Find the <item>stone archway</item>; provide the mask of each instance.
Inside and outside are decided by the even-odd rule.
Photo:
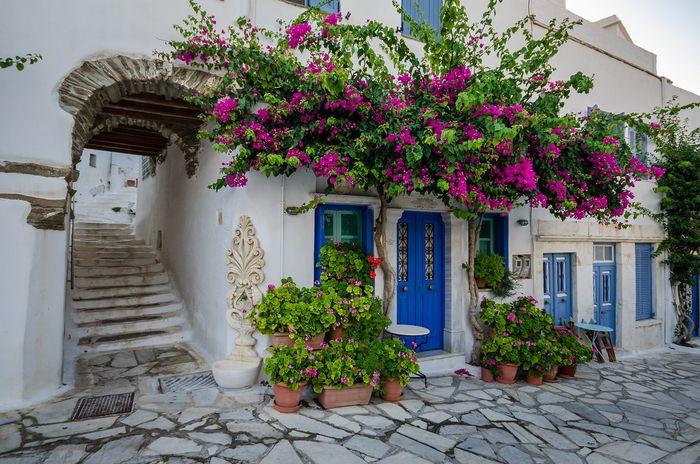
[[[76,166],[80,160],[83,150],[91,139],[102,132],[108,132],[120,127],[139,127],[159,133],[169,141],[180,147],[185,154],[185,159],[188,176],[192,176],[196,170],[199,145],[196,136],[197,129],[191,126],[167,123],[149,118],[147,113],[142,116],[102,114],[105,106],[116,103],[127,96],[139,94],[148,94],[160,96],[166,99],[180,99],[186,96],[205,91],[218,83],[219,77],[199,70],[175,66],[171,63],[156,59],[140,58],[119,55],[85,62],[66,77],[58,88],[60,107],[75,117],[72,142],[72,174],[68,180],[73,182],[77,177]]]

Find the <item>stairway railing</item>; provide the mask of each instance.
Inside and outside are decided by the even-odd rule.
[[[74,251],[74,239],[75,203],[74,196],[71,195],[69,205],[69,225],[68,223],[69,231],[68,256],[68,281],[70,284],[70,289],[73,290],[74,288],[74,261],[73,257]]]

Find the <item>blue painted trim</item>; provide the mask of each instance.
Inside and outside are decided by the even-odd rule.
[[[361,211],[363,220],[362,227],[363,246],[367,255],[373,255],[373,211],[368,206],[336,204],[324,204],[319,206],[315,210],[315,216],[314,220],[315,224],[314,233],[314,280],[320,280],[320,269],[317,265],[319,261],[320,248],[323,246],[325,234],[324,231],[324,214],[326,210],[337,211]]]
[[[509,222],[507,214],[497,213],[486,213],[484,216],[485,220],[487,218],[494,220],[494,231],[495,235],[494,240],[494,252],[504,257],[504,264],[507,270],[509,267]]]

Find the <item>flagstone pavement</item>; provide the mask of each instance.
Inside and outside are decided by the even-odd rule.
[[[700,352],[665,351],[628,358],[614,364],[583,366],[575,379],[536,387],[521,382],[508,386],[455,376],[430,378],[426,389],[421,381],[412,382],[401,402],[395,404],[373,399],[370,405],[324,411],[308,394],[299,414],[280,414],[271,407],[270,387],[257,387],[245,392],[224,392],[214,386],[187,392],[159,393],[157,378],[164,375],[205,370],[207,365],[185,346],[121,352],[81,359],[77,369],[77,388],[67,395],[30,409],[0,414],[0,463],[72,463],[95,464],[138,463],[203,463],[260,462],[264,464],[355,464],[493,463],[651,463],[684,464],[700,462]],[[69,421],[76,403],[82,395],[136,391],[133,413],[75,421]]]

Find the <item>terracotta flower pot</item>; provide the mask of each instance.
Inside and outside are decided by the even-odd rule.
[[[271,346],[274,347],[279,345],[283,345],[288,347],[294,345],[294,340],[289,337],[289,333],[276,333],[272,334],[271,339]],[[321,345],[325,340],[325,333],[320,333],[322,334],[317,335],[306,342],[306,345],[311,346],[315,350],[320,349]]]
[[[329,337],[329,340],[344,339],[345,337],[345,328],[341,326],[331,330]]]
[[[528,373],[526,376],[526,381],[528,384],[535,385],[542,385],[543,381],[543,377],[542,376],[534,375]]]
[[[382,382],[383,389],[381,393],[381,397],[386,401],[392,402],[396,402],[401,400],[403,396],[403,388],[398,380],[390,380]]]
[[[273,333],[271,337],[271,346],[274,347],[281,345],[288,346],[292,346],[294,342],[289,336],[289,332],[284,332],[282,333]]]
[[[481,379],[485,382],[486,382],[490,383],[494,381],[494,376],[492,372],[488,369],[485,367],[481,367]]]
[[[274,406],[277,411],[284,413],[292,413],[298,411],[301,406],[301,398],[304,390],[308,382],[301,382],[296,390],[289,387],[284,383],[279,382],[274,385],[274,391],[275,395],[274,402]]]
[[[543,380],[546,382],[551,383],[555,383],[560,381],[556,379],[556,378],[558,370],[558,366],[552,366],[550,370],[543,375]]]
[[[365,405],[369,403],[372,393],[372,388],[361,383],[342,389],[332,387],[324,387],[323,391],[319,396],[319,401],[324,408],[328,409],[345,406],[356,405]]]
[[[574,364],[572,365],[564,366],[560,366],[558,371],[558,375],[563,378],[570,379],[576,378],[575,377],[576,369],[576,365]]]
[[[497,382],[505,384],[514,384],[517,373],[519,365],[517,364],[498,364],[499,374],[496,378]]]
[[[478,288],[480,289],[484,289],[487,288],[486,281],[484,278],[475,278],[476,283]]]

